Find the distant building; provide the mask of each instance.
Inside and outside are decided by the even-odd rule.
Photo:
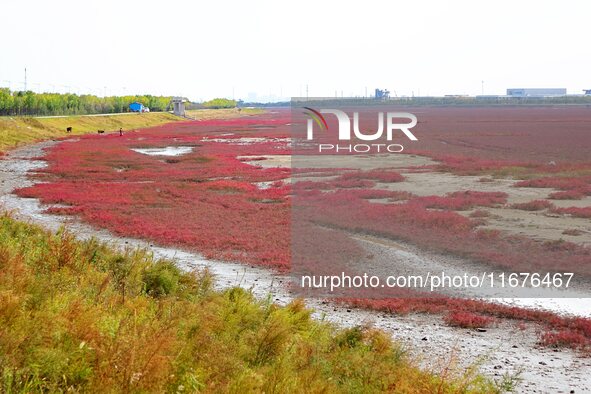
[[[564,96],[568,93],[566,88],[513,88],[511,89],[507,89],[507,96],[512,97],[547,97]]]
[[[185,104],[187,101],[185,98],[181,97],[173,97],[172,100],[174,116],[175,115],[183,117],[185,116]]]
[[[375,91],[375,98],[378,99],[388,99],[390,94],[390,91],[386,89],[381,90],[376,88]]]
[[[591,95],[591,89],[585,89],[583,90],[585,95]]]

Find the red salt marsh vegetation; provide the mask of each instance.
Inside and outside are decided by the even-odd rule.
[[[233,260],[285,270],[290,268],[290,214],[292,193],[297,192],[298,203],[323,214],[315,221],[322,226],[403,241],[421,248],[464,258],[495,268],[533,271],[570,270],[591,277],[591,253],[589,248],[558,239],[545,242],[480,227],[487,215],[464,216],[460,211],[505,207],[508,195],[502,191],[458,190],[442,195],[418,196],[412,190],[398,191],[380,189],[385,184],[405,184],[405,176],[400,169],[343,170],[339,169],[297,168],[297,175],[320,174],[324,177],[317,182],[308,180],[295,183],[293,187],[282,181],[295,174],[288,168],[256,167],[237,157],[246,156],[265,161],[265,155],[289,155],[289,112],[279,112],[256,117],[181,123],[117,135],[91,135],[81,137],[79,141],[59,144],[47,152],[48,167],[37,174],[44,182],[18,192],[21,196],[40,198],[44,203],[60,205],[48,209],[52,212],[78,215],[85,221],[123,235],[153,240],[161,244],[191,248],[210,258]],[[591,141],[585,127],[591,119],[591,110],[583,108],[548,109],[530,108],[406,108],[411,112],[416,111],[420,121],[416,131],[419,143],[408,144],[409,151],[436,159],[438,164],[407,171],[442,171],[465,175],[490,175],[524,180],[514,186],[526,188],[550,188],[583,196],[589,195],[591,166],[587,155]],[[405,303],[414,312],[448,313],[450,324],[470,325],[471,317],[458,312],[469,312],[485,318],[506,317],[530,321],[549,322],[550,333],[571,332],[591,339],[588,319],[566,320],[551,314],[529,314],[517,308],[491,306],[486,303],[467,304],[465,300],[442,298],[440,302],[422,303],[421,299]],[[133,150],[189,146],[190,152],[177,156],[146,155]],[[540,202],[557,215],[588,217],[588,207],[554,208],[550,203]],[[383,303],[356,301],[356,305],[401,312],[395,298]],[[320,240],[330,236],[324,232],[316,232]],[[326,255],[337,251],[327,248]]]
[[[183,245],[201,251],[206,257],[234,260],[286,269],[288,262],[288,214],[287,187],[277,185],[267,188],[257,187],[256,182],[272,182],[289,176],[289,169],[257,169],[236,159],[237,155],[259,155],[286,152],[285,143],[267,142],[237,144],[203,141],[204,138],[232,132],[236,138],[260,137],[261,133],[270,138],[285,134],[280,128],[289,120],[284,117],[230,120],[216,120],[159,127],[136,133],[83,136],[76,142],[60,144],[49,152],[46,158],[51,165],[39,175],[46,182],[19,191],[21,196],[41,198],[43,202],[62,205],[50,209],[51,212],[77,214],[90,223],[107,228],[118,234],[151,239],[166,245]],[[193,148],[190,153],[180,156],[152,156],[139,153],[131,149],[162,147],[167,146],[187,146]],[[278,127],[262,132],[254,127]],[[219,135],[220,140],[227,139],[228,135]]]
[[[572,216],[575,217],[587,219],[591,219],[591,207],[568,207],[566,208],[556,208],[552,210],[552,212],[562,214],[567,214]]]
[[[426,152],[431,156],[446,158],[447,165],[462,170],[476,169],[511,164],[522,164],[528,166],[547,166],[549,171],[556,172],[562,168],[579,168],[590,163],[589,150],[591,143],[589,124],[591,120],[591,108],[584,106],[509,106],[505,107],[404,107],[404,111],[416,113],[420,123],[413,129],[420,141],[408,146],[414,150]]]
[[[579,200],[583,198],[584,198],[585,194],[581,192],[574,190],[570,190],[566,191],[562,191],[550,193],[548,197],[549,199],[560,200]]]
[[[591,276],[591,252],[588,248],[563,241],[541,243],[522,236],[508,236],[499,231],[478,229],[479,222],[464,216],[453,210],[477,206],[490,206],[504,200],[504,196],[496,194],[492,196],[475,192],[464,193],[448,197],[414,197],[402,203],[378,204],[356,196],[345,189],[320,193],[314,193],[309,190],[307,194],[298,196],[297,205],[308,205],[315,216],[315,222],[330,227],[408,242],[428,250],[448,253],[484,263],[489,266],[519,271],[547,272],[568,270],[587,276]],[[469,195],[468,203],[461,199]],[[474,193],[478,198],[472,200]],[[429,209],[434,206],[441,209]]]
[[[493,318],[472,313],[471,312],[455,311],[456,312],[451,312],[444,317],[444,321],[451,326],[465,328],[482,328],[486,327],[490,325],[494,322]]]
[[[553,204],[550,202],[546,200],[534,200],[529,202],[512,204],[510,208],[531,211],[540,211],[546,209],[552,208]]]
[[[553,347],[566,347],[582,351],[588,355],[591,350],[591,319],[577,317],[559,316],[551,312],[521,308],[475,300],[470,300],[446,297],[412,297],[410,298],[361,299],[341,299],[340,301],[348,306],[364,308],[398,314],[419,313],[427,313],[444,314],[443,318],[446,323],[453,326],[468,328],[483,328],[495,323],[499,319],[510,319],[521,323],[524,322],[540,324],[543,328],[539,340],[539,345]]]
[[[412,201],[420,204],[427,208],[436,208],[450,210],[464,210],[476,207],[491,207],[506,203],[507,199],[507,194],[503,192],[489,192],[467,191],[460,191],[456,192],[450,193],[448,195],[443,197],[439,196],[434,196],[418,197],[412,200]]]

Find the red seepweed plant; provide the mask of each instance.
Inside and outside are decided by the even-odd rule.
[[[540,211],[546,209],[550,209],[554,207],[552,203],[546,200],[534,200],[529,202],[521,203],[516,203],[509,206],[514,209],[524,210],[529,211]]]
[[[483,328],[487,327],[493,323],[494,319],[490,317],[477,314],[471,312],[459,311],[453,311],[444,316],[444,321],[449,325],[454,327],[469,328],[474,329],[479,328]]]
[[[445,209],[457,211],[467,210],[477,206],[482,207],[494,207],[506,203],[508,195],[503,192],[489,192],[467,191],[459,191],[451,193],[444,197],[438,196],[434,196],[418,197],[413,199],[412,202],[417,203],[427,208],[432,208]]]

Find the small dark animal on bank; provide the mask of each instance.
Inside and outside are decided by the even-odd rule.
[[[98,134],[102,134],[106,132],[103,130],[97,130]]]
[[[71,133],[72,131],[72,127],[67,127],[66,130],[67,133]]]

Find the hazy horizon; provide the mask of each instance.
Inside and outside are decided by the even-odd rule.
[[[69,0],[20,2],[9,0],[3,4],[4,20],[0,30],[5,38],[0,65],[0,86],[23,90],[25,66],[28,90],[117,95],[130,94],[179,95],[197,101],[218,97],[263,101],[300,96],[371,96],[375,88],[386,88],[398,96],[505,94],[506,89],[523,87],[566,88],[569,94],[581,94],[583,89],[590,89],[591,50],[580,45],[580,39],[588,35],[588,18],[591,8],[585,1],[558,2],[538,1],[479,3],[467,1],[365,2],[362,7],[357,3],[303,1],[287,6],[269,1],[211,3],[195,3],[185,0],[163,7],[163,3],[150,0],[137,4],[108,1],[77,2]]]

